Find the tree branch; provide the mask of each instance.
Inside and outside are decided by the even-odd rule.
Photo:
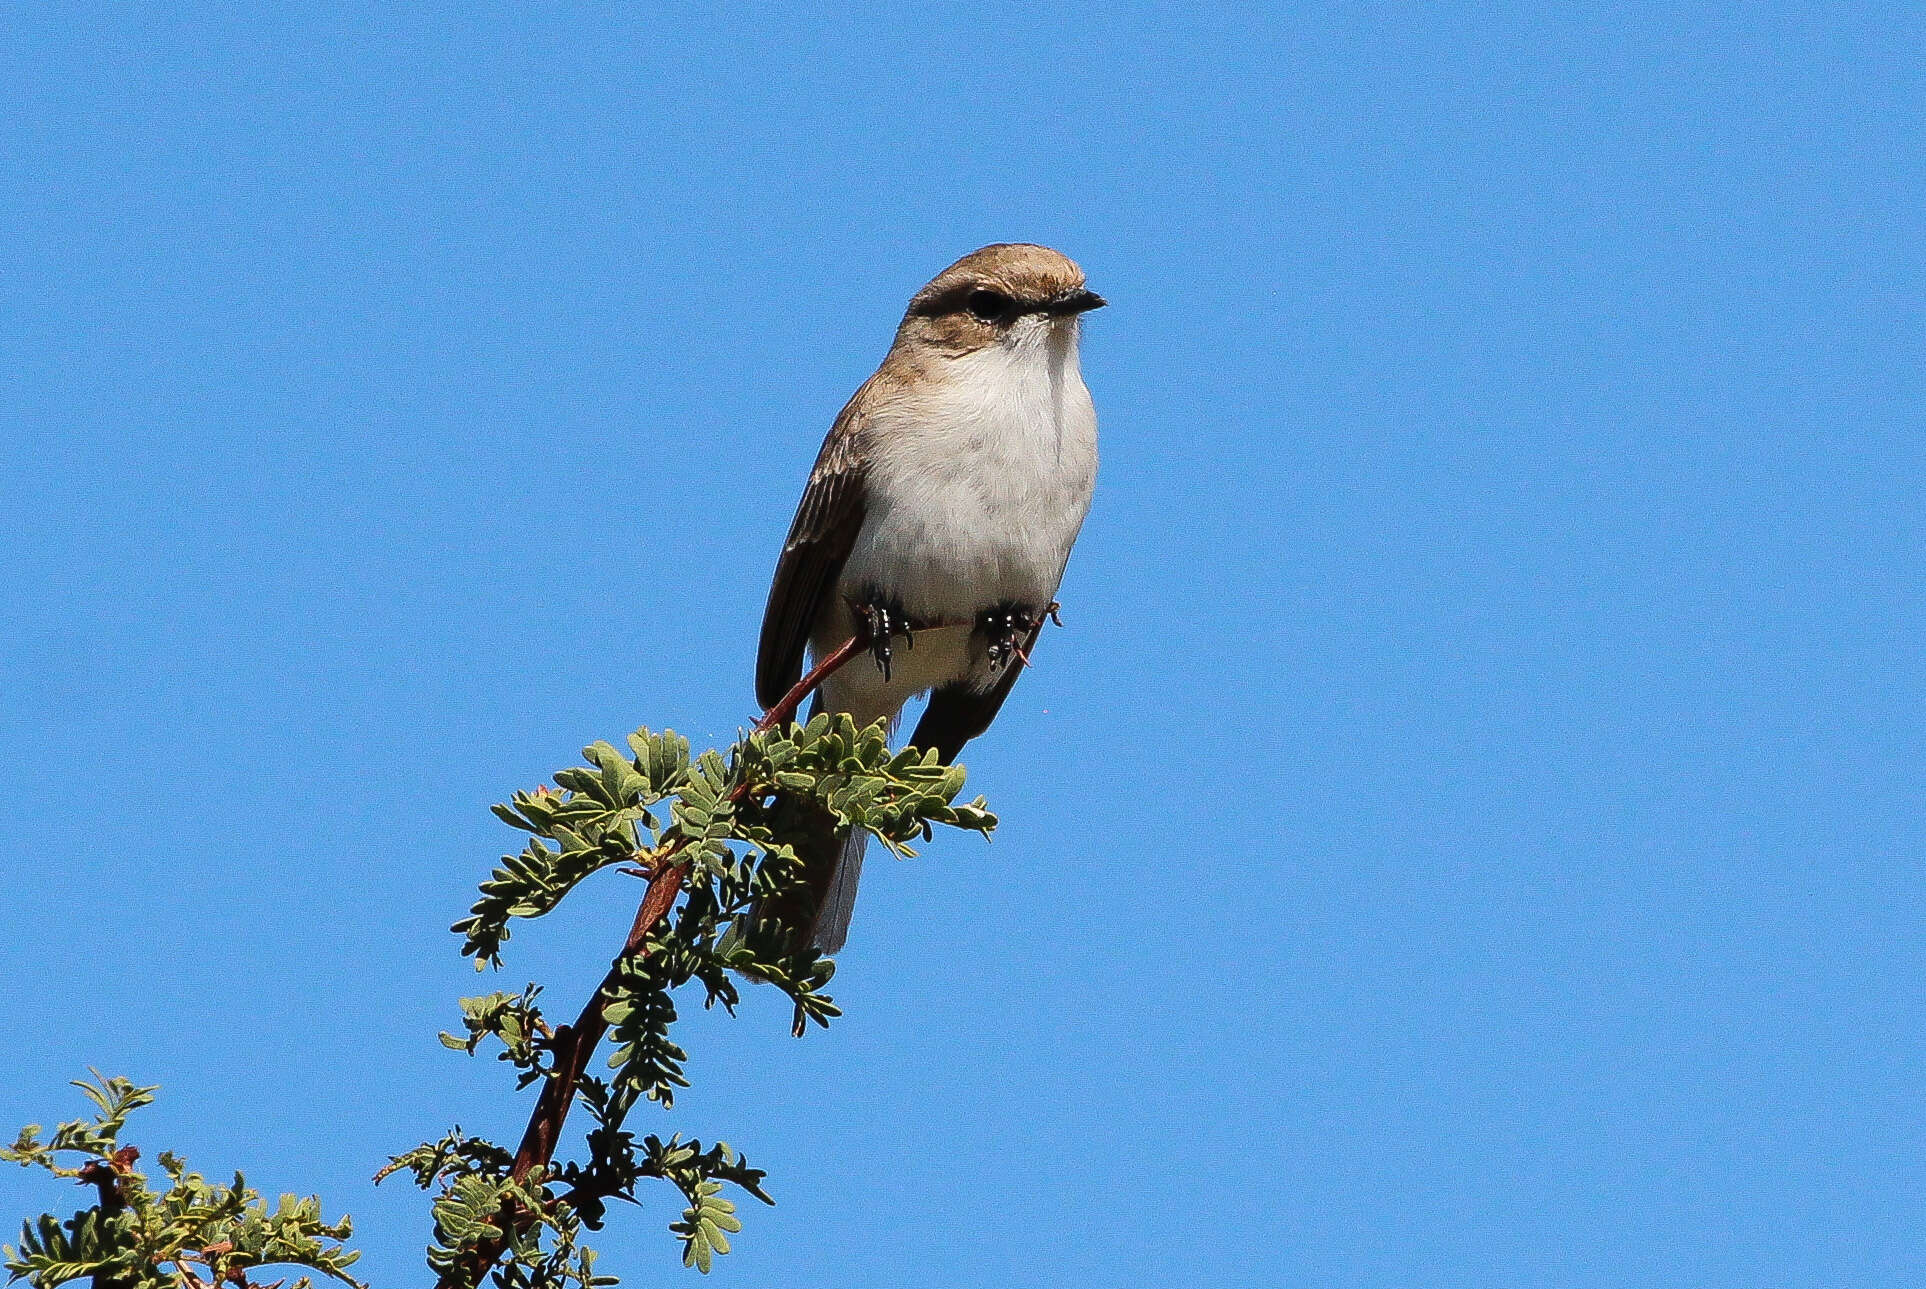
[[[581,1076],[609,1026],[602,1013],[610,999],[622,965],[640,955],[650,930],[674,905],[689,866],[670,862],[673,850],[656,857],[653,873],[623,947],[574,1024],[557,1029],[549,1045],[555,1057],[515,1155],[511,1175],[518,1181],[552,1161]],[[823,658],[754,724],[753,731],[760,734],[793,719],[801,704],[835,672],[869,646],[868,634],[859,632]],[[505,1248],[505,1240],[497,1239],[478,1249],[468,1268],[473,1276],[465,1282],[445,1274],[437,1289],[459,1289],[464,1283],[477,1285]]]
[[[641,955],[649,931],[674,906],[689,866],[670,862],[679,846],[655,856],[650,880],[622,949],[574,1023],[556,1030],[549,1046],[555,1057],[517,1150],[510,1174],[517,1182],[552,1160],[579,1082],[609,1025],[602,1013],[611,998],[623,965]],[[794,719],[802,703],[833,675],[871,645],[869,634],[863,630],[826,655],[753,725],[753,733],[763,733]],[[452,1271],[442,1277],[437,1289],[457,1289],[478,1284],[505,1250],[506,1239],[497,1238],[480,1246],[466,1268],[472,1276],[463,1282]],[[967,621],[940,621],[921,625],[913,633],[975,625]],[[738,786],[729,799],[739,801],[746,788]],[[1052,602],[1047,613],[1054,618],[1058,606]]]
[[[556,1057],[554,1069],[547,1079],[516,1154],[512,1174],[518,1182],[533,1168],[550,1162],[574,1095],[577,1080],[586,1071],[587,1061],[608,1027],[602,1015],[622,964],[638,956],[650,930],[672,907],[687,873],[687,865],[668,863],[670,854],[657,857],[654,871],[624,945],[607,974],[573,1025],[558,1030],[550,1046]],[[785,696],[756,722],[754,731],[760,734],[792,719],[803,701],[834,673],[868,646],[867,635],[858,633],[818,662]]]
[[[99,1209],[103,1217],[109,1217],[126,1211],[126,1197],[121,1186],[122,1178],[129,1174],[141,1154],[135,1146],[119,1148],[109,1160],[88,1160],[75,1172],[78,1184],[96,1186],[99,1196]],[[93,1289],[121,1289],[127,1282],[126,1278],[101,1270],[94,1273],[89,1280]]]
[[[870,644],[867,633],[859,632],[825,657],[755,723],[754,732],[761,733],[793,719],[802,702],[833,674]]]

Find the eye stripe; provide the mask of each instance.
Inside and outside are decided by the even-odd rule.
[[[961,283],[912,305],[909,311],[925,318],[937,318],[968,311],[977,294],[999,295],[1008,302],[1011,297],[1002,291],[972,283]],[[1015,313],[1015,301],[1011,301],[1011,312]]]
[[[1014,301],[1003,293],[987,289],[979,289],[972,292],[966,302],[966,306],[973,316],[984,322],[996,322],[1007,318],[1014,309]]]

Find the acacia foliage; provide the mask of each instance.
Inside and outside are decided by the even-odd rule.
[[[157,1156],[166,1184],[157,1186],[136,1167],[141,1151],[121,1141],[129,1115],[154,1101],[155,1088],[96,1074],[94,1080],[74,1082],[97,1108],[94,1117],[60,1123],[45,1140],[38,1125],[25,1126],[12,1146],[0,1149],[0,1158],[97,1188],[98,1202],[63,1221],[48,1213],[24,1224],[19,1245],[0,1248],[0,1259],[12,1279],[46,1287],[88,1277],[98,1289],[203,1289],[218,1284],[249,1285],[260,1267],[285,1266],[303,1269],[291,1289],[310,1289],[315,1275],[364,1289],[347,1271],[359,1256],[341,1244],[353,1234],[349,1220],[325,1221],[318,1198],[283,1195],[272,1209],[237,1171],[231,1183],[210,1182],[168,1151]]]
[[[513,1071],[515,1085],[573,1097],[588,1125],[567,1157],[531,1159],[458,1128],[393,1156],[376,1180],[400,1173],[434,1194],[429,1263],[445,1289],[466,1289],[488,1280],[501,1289],[594,1289],[613,1284],[582,1237],[607,1221],[612,1201],[636,1204],[643,1181],[668,1182],[684,1205],[670,1225],[685,1265],[707,1272],[742,1226],[732,1194],[772,1204],[762,1171],[729,1143],[632,1132],[629,1116],[645,1100],[668,1110],[690,1083],[674,1033],[680,996],[735,1014],[741,978],[768,981],[793,1003],[792,1033],[826,1025],[841,1013],[826,990],[836,966],[770,910],[808,908],[803,854],[829,830],[864,829],[899,857],[939,825],[989,835],[996,822],[981,800],[958,804],[965,772],[917,749],[890,750],[882,724],[859,729],[847,715],[819,715],[805,724],[747,731],[728,751],[697,754],[673,731],[637,730],[624,751],[604,741],[584,748],[584,762],[493,811],[530,838],[487,876],[469,913],[452,927],[478,970],[499,969],[516,921],[550,914],[585,880],[610,867],[635,872],[672,897],[651,924],[641,919],[591,1004],[612,1040],[604,1069],[564,1059],[584,1036],[545,1018],[539,985],[460,999],[460,1032],[440,1035],[445,1046],[474,1055],[486,1047]],[[27,1222],[19,1248],[6,1248],[6,1269],[40,1289],[91,1276],[97,1289],[247,1287],[252,1269],[278,1262],[351,1285],[348,1221],[324,1222],[318,1201],[286,1197],[271,1211],[237,1174],[232,1186],[212,1186],[163,1153],[169,1188],[155,1191],[130,1165],[138,1153],[118,1143],[127,1113],[152,1099],[152,1091],[115,1078],[83,1086],[102,1112],[93,1121],[64,1124],[43,1144],[32,1127],[1,1157],[76,1176],[58,1157],[67,1151],[112,1174],[99,1203],[63,1224],[49,1215]]]

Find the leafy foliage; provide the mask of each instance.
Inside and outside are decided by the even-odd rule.
[[[26,1127],[11,1148],[0,1149],[0,1158],[97,1187],[99,1202],[62,1222],[49,1213],[24,1224],[20,1244],[0,1251],[9,1275],[42,1289],[89,1277],[97,1287],[200,1289],[219,1284],[250,1286],[249,1273],[266,1266],[289,1265],[360,1288],[347,1269],[359,1256],[339,1243],[352,1235],[349,1220],[324,1221],[318,1199],[283,1195],[272,1210],[237,1172],[231,1184],[211,1183],[168,1151],[158,1157],[168,1185],[156,1190],[135,1167],[140,1150],[119,1143],[128,1115],[153,1101],[154,1088],[96,1074],[96,1081],[75,1083],[97,1107],[95,1118],[61,1123],[44,1142],[36,1125]],[[311,1275],[296,1278],[292,1289],[309,1289]]]
[[[444,1046],[473,1055],[488,1038],[498,1039],[504,1049],[497,1058],[512,1064],[521,1072],[516,1086],[522,1087],[542,1076],[545,1044],[554,1035],[534,1003],[541,987],[531,984],[519,995],[498,992],[459,1000],[464,1027],[469,1033],[465,1039],[446,1032],[439,1035]]]
[[[806,725],[745,732],[728,752],[693,755],[684,737],[639,729],[623,752],[605,741],[589,746],[582,764],[493,810],[530,839],[490,873],[469,913],[452,927],[478,968],[499,967],[515,921],[550,914],[582,881],[611,866],[651,879],[643,913],[588,1009],[572,1028],[544,1019],[537,986],[461,999],[461,1033],[442,1033],[443,1045],[473,1055],[487,1047],[515,1071],[516,1087],[541,1086],[541,1105],[577,1099],[590,1122],[579,1158],[552,1160],[548,1144],[525,1156],[457,1129],[393,1157],[376,1180],[401,1172],[435,1196],[429,1262],[444,1289],[470,1289],[488,1278],[500,1289],[603,1289],[616,1279],[598,1273],[582,1233],[602,1228],[611,1201],[635,1202],[643,1180],[669,1182],[685,1203],[669,1230],[681,1240],[683,1264],[707,1272],[743,1226],[725,1187],[770,1204],[762,1172],[728,1144],[649,1135],[638,1143],[626,1120],[644,1100],[669,1109],[689,1083],[686,1051],[674,1041],[678,991],[699,984],[702,1005],[736,1012],[742,979],[769,983],[792,1002],[794,1035],[841,1015],[827,991],[835,964],[804,943],[792,913],[809,902],[805,859],[843,830],[863,828],[900,857],[938,824],[988,835],[996,823],[981,801],[957,804],[965,773],[913,748],[892,753],[881,725],[858,729],[848,716],[817,716]],[[102,1202],[62,1224],[49,1214],[27,1224],[19,1247],[4,1250],[8,1271],[42,1289],[91,1276],[97,1289],[208,1289],[221,1282],[245,1289],[251,1269],[282,1262],[351,1285],[348,1221],[325,1223],[317,1200],[286,1197],[272,1211],[237,1175],[232,1185],[212,1185],[163,1153],[168,1189],[151,1191],[118,1138],[128,1113],[151,1101],[152,1090],[109,1078],[83,1087],[100,1111],[92,1120],[62,1124],[45,1143],[32,1126],[1,1157],[98,1184]],[[606,1028],[612,1040],[605,1076],[587,1073],[587,1055]],[[77,1169],[57,1162],[68,1153],[83,1159]]]
[[[395,1158],[424,1188],[439,1189],[431,1262],[446,1284],[473,1284],[495,1248],[507,1245],[497,1285],[591,1283],[578,1236],[603,1224],[610,1200],[637,1202],[637,1184],[653,1178],[674,1184],[687,1205],[670,1229],[682,1242],[684,1264],[706,1272],[742,1226],[726,1186],[770,1204],[763,1174],[728,1145],[649,1136],[638,1146],[625,1121],[643,1100],[668,1108],[688,1085],[685,1050],[673,1040],[678,990],[699,983],[703,1006],[736,1011],[741,978],[771,983],[793,1002],[793,1034],[841,1014],[826,990],[835,966],[765,910],[794,900],[805,882],[801,854],[828,829],[866,829],[899,857],[939,824],[988,835],[996,823],[981,801],[957,804],[965,772],[914,748],[892,752],[881,724],[859,729],[848,716],[818,715],[806,725],[747,732],[728,752],[693,755],[685,738],[643,729],[630,736],[627,755],[605,741],[584,748],[585,765],[555,774],[556,789],[519,793],[494,813],[532,839],[494,869],[469,914],[453,927],[478,967],[499,966],[515,920],[550,913],[582,880],[610,866],[675,883],[677,902],[610,970],[599,992],[599,1019],[610,1028],[609,1077],[580,1074],[573,1089],[591,1119],[586,1156],[516,1177],[509,1151],[456,1133]],[[496,993],[461,1001],[465,1037],[444,1033],[444,1044],[473,1053],[492,1040],[523,1084],[564,1077],[554,1057],[562,1035],[542,1018],[533,985],[519,994]]]

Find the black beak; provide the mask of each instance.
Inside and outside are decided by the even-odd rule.
[[[1099,295],[1085,288],[1062,295],[1049,303],[1043,311],[1053,316],[1073,316],[1098,308],[1104,307],[1107,302]]]

